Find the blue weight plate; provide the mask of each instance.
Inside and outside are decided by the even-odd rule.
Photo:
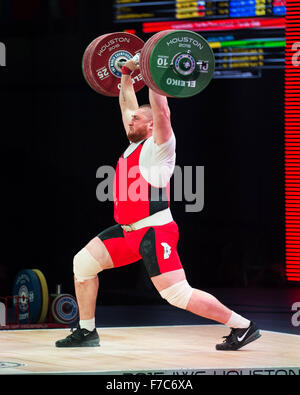
[[[51,308],[52,314],[55,320],[60,323],[64,324],[68,324],[72,323],[77,319],[79,314],[78,310],[78,306],[76,300],[72,295],[66,294],[62,294],[57,296],[56,296],[52,303]]]
[[[42,307],[42,301],[43,299],[41,285],[38,276],[33,270],[27,269],[19,271],[15,279],[13,287],[13,302],[16,309],[18,302],[19,312],[19,324],[31,324],[36,323],[39,319]],[[29,316],[28,313],[28,303],[29,305]],[[17,301],[17,296],[19,298]]]

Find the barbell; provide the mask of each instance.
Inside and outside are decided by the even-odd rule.
[[[165,30],[154,34],[145,42],[134,34],[123,32],[110,33],[99,36],[90,43],[84,53],[82,60],[82,68],[85,79],[92,89],[101,94],[114,97],[119,96],[122,72],[121,67],[126,61],[138,55],[139,68],[131,74],[134,89],[136,93],[146,85],[157,93],[170,97],[184,98],[194,96],[205,89],[213,77],[215,62],[213,51],[207,41],[200,35],[194,32],[186,30]]]

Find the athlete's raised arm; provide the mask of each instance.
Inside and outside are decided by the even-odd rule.
[[[152,110],[153,118],[153,134],[154,142],[158,145],[162,144],[169,140],[173,133],[171,124],[170,115],[170,110],[168,104],[167,97],[159,94],[155,92],[149,88],[149,99]]]
[[[122,71],[121,84],[119,99],[119,102],[122,115],[122,118],[125,130],[128,136],[129,128],[129,123],[134,113],[139,107],[135,92],[133,86],[131,78],[130,73],[126,74]],[[136,65],[134,63],[131,59],[126,62],[124,66],[131,71],[133,71],[136,69]]]

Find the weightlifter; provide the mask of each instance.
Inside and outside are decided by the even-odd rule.
[[[117,224],[101,232],[75,255],[73,263],[75,291],[79,309],[80,320],[77,329],[65,338],[56,342],[56,347],[91,347],[100,345],[99,337],[95,326],[95,316],[96,302],[99,284],[98,273],[104,270],[124,266],[142,259],[153,283],[162,298],[177,307],[218,322],[231,328],[231,332],[222,343],[216,345],[216,350],[236,350],[260,337],[260,332],[255,324],[225,306],[212,295],[192,287],[187,281],[184,270],[177,252],[178,228],[172,217],[168,195],[168,188],[175,164],[175,138],[170,119],[170,111],[166,96],[160,95],[149,89],[149,105],[139,106],[130,75],[138,67],[132,59],[126,62],[122,69],[121,86],[119,100],[124,127],[130,144],[118,161],[114,183],[114,217]],[[134,186],[138,179],[140,187],[140,194],[137,200]]]

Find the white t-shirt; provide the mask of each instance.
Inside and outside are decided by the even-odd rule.
[[[139,167],[142,175],[148,183],[155,187],[165,187],[168,183],[174,171],[176,155],[175,152],[176,142],[174,132],[168,141],[160,145],[155,144],[154,141],[153,136],[147,139],[143,145],[140,155],[139,162]],[[143,141],[136,143],[131,143],[124,153],[124,158],[128,157],[141,143]]]

